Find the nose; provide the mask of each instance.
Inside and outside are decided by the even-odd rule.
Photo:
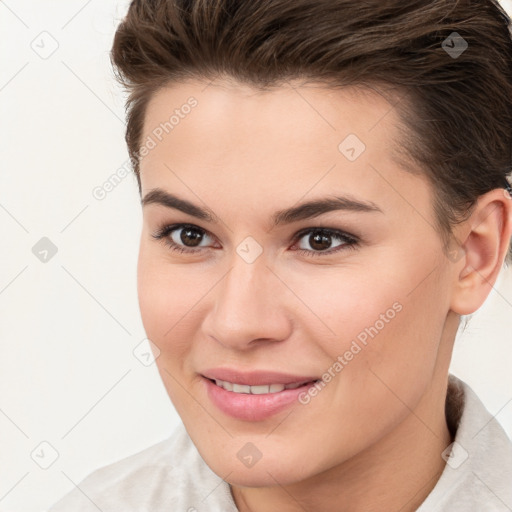
[[[267,265],[266,260],[261,256],[255,261],[250,264],[236,254],[233,258],[231,268],[212,291],[212,306],[207,312],[203,322],[203,331],[206,336],[212,338],[225,347],[240,350],[249,350],[264,343],[281,341],[286,339],[290,336],[292,324],[287,303],[291,300],[289,291]]]

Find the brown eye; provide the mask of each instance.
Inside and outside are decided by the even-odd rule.
[[[298,250],[301,254],[309,256],[319,256],[323,255],[327,256],[343,250],[356,248],[359,240],[354,236],[337,230],[322,228],[312,228],[299,232],[296,237]]]
[[[181,234],[179,236],[180,241],[185,245],[189,247],[195,247],[199,245],[204,235],[199,230],[195,228],[188,227],[186,228],[182,228],[174,231],[181,231]]]
[[[320,250],[324,250],[329,249],[332,242],[332,238],[329,234],[319,233],[309,234],[308,242],[313,249]]]
[[[188,252],[191,253],[200,252],[202,248],[209,248],[208,238],[211,238],[209,234],[203,229],[193,225],[183,224],[165,226],[152,235],[155,239],[162,240],[167,246],[173,250],[184,253]],[[208,243],[202,243],[206,241]]]

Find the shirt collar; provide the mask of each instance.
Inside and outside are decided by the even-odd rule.
[[[469,385],[452,375],[449,376],[445,412],[448,426],[455,440],[441,455],[447,463],[436,485],[417,512],[435,512],[439,511],[462,512],[486,510],[512,511],[512,443],[499,423],[488,411]]]

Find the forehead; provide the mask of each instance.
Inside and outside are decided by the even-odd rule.
[[[306,139],[313,141],[324,140],[328,144],[349,133],[355,132],[366,141],[376,145],[384,135],[387,143],[391,141],[389,129],[398,121],[395,111],[385,97],[373,89],[353,87],[333,89],[320,84],[301,84],[295,81],[263,91],[227,80],[218,80],[209,83],[194,81],[173,84],[156,92],[151,99],[146,110],[143,138],[148,136],[176,114],[170,124],[176,143],[181,134],[186,138],[189,127],[206,142],[206,138],[217,140],[228,134],[232,139],[242,141],[253,140],[253,146],[260,141],[268,145],[272,140],[278,144],[284,141],[290,142],[290,134],[297,140]],[[194,107],[188,106],[193,101]]]
[[[140,162],[142,193],[156,187],[183,189],[184,182],[193,184],[194,192],[223,193],[227,186],[240,197],[245,196],[244,205],[250,205],[249,195],[276,199],[277,195],[299,200],[304,194],[342,189],[346,193],[391,203],[399,199],[389,194],[383,198],[382,191],[408,189],[409,201],[418,201],[410,181],[419,179],[400,169],[394,157],[398,142],[398,115],[386,98],[375,90],[357,88],[331,89],[319,84],[300,85],[292,82],[263,92],[247,86],[226,81],[209,82],[189,81],[172,85],[157,92],[148,104],[141,141],[151,147]]]

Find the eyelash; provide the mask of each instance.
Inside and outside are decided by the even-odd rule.
[[[312,227],[301,230],[294,235],[293,242],[294,246],[305,235],[313,232],[328,235],[344,243],[333,249],[329,249],[322,251],[315,251],[304,249],[297,249],[297,252],[302,255],[314,257],[325,255],[331,255],[343,250],[355,250],[359,242],[357,237],[336,229]],[[175,230],[189,228],[211,236],[208,231],[192,224],[182,224],[164,225],[151,235],[154,239],[161,240],[172,250],[181,253],[199,253],[203,248],[196,249],[184,247],[177,244],[168,237]]]

